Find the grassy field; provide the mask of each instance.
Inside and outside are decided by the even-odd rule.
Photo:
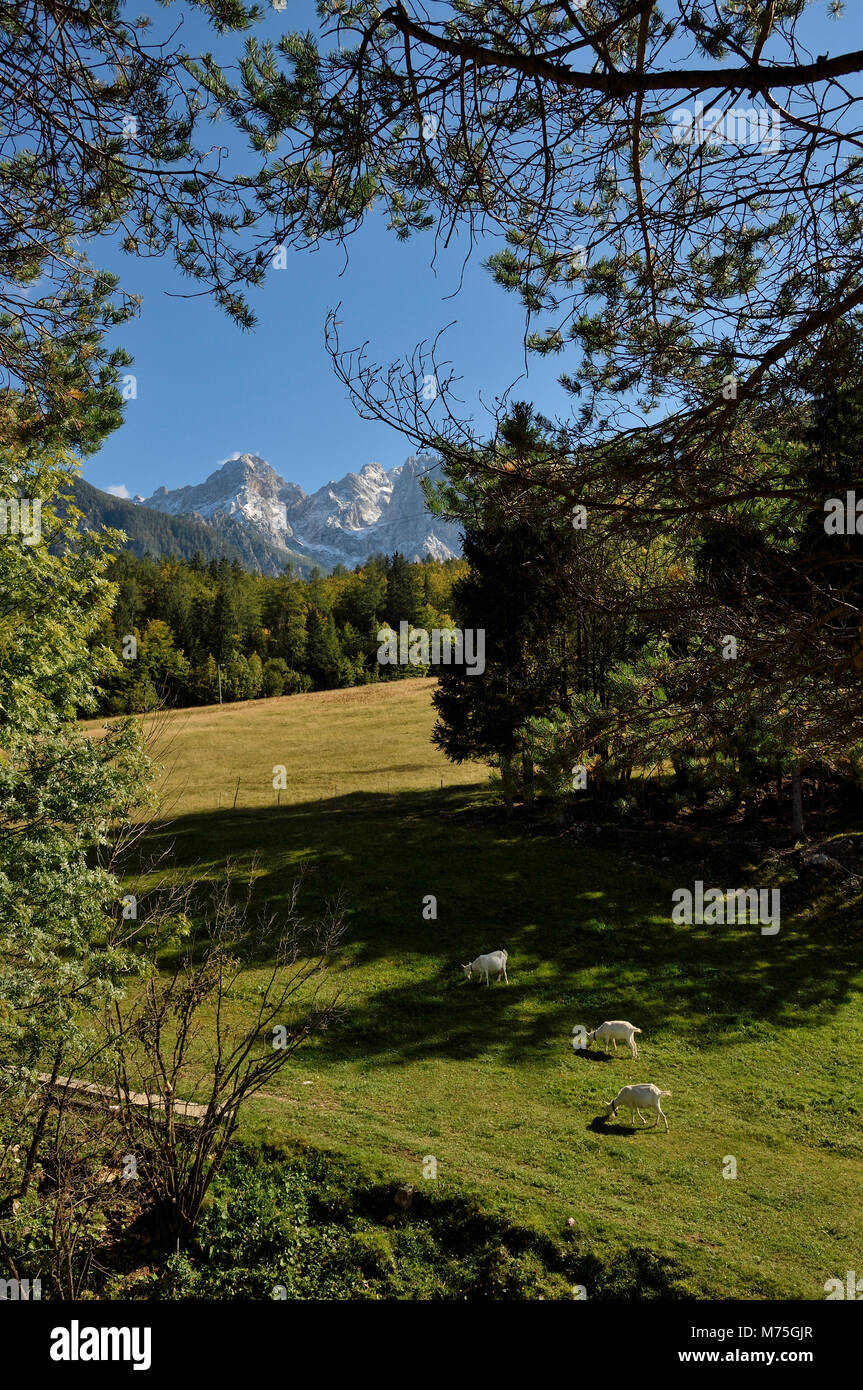
[[[848,883],[814,898],[785,869],[782,928],[776,937],[762,936],[757,926],[673,926],[671,890],[700,878],[724,886],[760,882],[757,856],[734,864],[701,857],[698,846],[606,831],[588,843],[503,819],[489,796],[484,768],[451,766],[430,746],[432,681],[409,682],[169,714],[162,734],[170,821],[157,825],[150,848],[171,853],[177,870],[214,877],[230,859],[242,877],[258,864],[257,894],[274,907],[285,898],[301,863],[308,868],[307,905],[343,888],[350,908],[349,936],[334,970],[346,1007],[340,1024],[299,1053],[274,1092],[249,1107],[247,1134],[338,1150],[367,1169],[424,1186],[423,1159],[437,1159],[436,1192],[477,1195],[487,1208],[611,1262],[636,1246],[672,1260],[684,1288],[699,1297],[823,1297],[824,1280],[863,1268],[860,1239],[863,1082],[860,903],[848,901]],[[602,1121],[602,1102],[636,1079],[666,1088],[670,1134]],[[593,1027],[606,1018],[627,1018],[642,1028],[639,1061],[571,1051],[572,1025]],[[509,950],[509,987],[468,985],[458,963],[500,946]],[[285,765],[288,788],[277,807],[272,768]],[[426,894],[437,897],[437,921],[422,919]]]

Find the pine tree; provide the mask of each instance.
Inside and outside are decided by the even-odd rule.
[[[0,397],[0,432],[4,441],[92,450],[121,422],[124,403],[136,389],[135,377],[123,371],[132,361],[122,347],[108,346],[108,337],[139,310],[139,296],[121,290],[117,277],[95,268],[86,258],[87,243],[114,236],[128,255],[171,256],[182,272],[213,294],[223,309],[245,328],[254,321],[241,290],[262,280],[265,255],[240,234],[254,213],[248,189],[228,173],[207,132],[208,119],[218,104],[219,68],[209,59],[202,69],[180,45],[183,27],[171,21],[160,35],[149,38],[152,18],[131,18],[121,0],[58,7],[44,0],[3,6],[0,24],[0,365],[6,383]],[[239,0],[196,0],[196,7],[218,32],[243,31],[260,16],[260,10]]]
[[[383,617],[397,631],[400,621],[406,621],[413,625],[417,624],[423,599],[422,584],[414,566],[410,565],[401,553],[395,551],[387,562],[385,574],[386,580],[386,599]]]
[[[318,690],[332,688],[339,686],[343,673],[340,663],[343,659],[332,614],[321,613],[317,608],[311,608],[307,620],[307,649],[306,668],[313,682],[313,688]]]

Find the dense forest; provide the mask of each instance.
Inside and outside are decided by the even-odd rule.
[[[863,322],[854,318],[832,330],[800,373],[798,400],[777,432],[759,406],[741,405],[736,429],[750,451],[747,505],[698,517],[689,511],[673,530],[660,514],[639,519],[615,507],[619,458],[595,476],[590,506],[568,510],[559,495],[559,439],[529,403],[517,403],[488,449],[469,460],[448,457],[437,505],[462,524],[467,573],[454,587],[454,606],[459,627],[486,629],[487,667],[480,682],[457,666],[442,668],[433,701],[439,717],[434,740],[454,760],[488,759],[496,769],[508,811],[539,796],[568,808],[593,799],[627,816],[660,804],[675,815],[732,810],[755,822],[769,805],[802,834],[808,791],[829,785],[860,802],[863,772],[859,685],[863,664],[863,514],[859,443],[863,424]],[[779,468],[788,476],[780,498],[754,497],[762,476]],[[670,484],[666,504],[678,505]]]
[[[116,655],[113,672],[102,680],[102,713],[144,712],[163,704],[172,707],[249,699],[348,686],[427,673],[425,667],[377,665],[378,630],[405,621],[419,628],[451,628],[453,583],[466,568],[463,561],[408,563],[401,554],[375,556],[351,572],[339,565],[332,574],[302,579],[289,570],[276,578],[247,572],[237,561],[138,557],[125,550],[114,559],[111,576],[118,587],[117,605],[98,638]]]

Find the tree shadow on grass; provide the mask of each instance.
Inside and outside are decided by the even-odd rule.
[[[317,870],[305,882],[305,911],[310,914],[339,889],[346,895],[350,925],[335,973],[344,992],[345,1020],[312,1045],[324,1061],[363,1057],[373,1064],[395,1066],[423,1057],[473,1058],[491,1053],[513,1064],[543,1048],[566,1048],[575,1022],[590,1028],[609,1017],[633,1018],[648,1042],[670,1027],[704,1050],[738,1042],[766,1028],[793,1027],[827,1018],[846,1001],[861,964],[860,909],[856,902],[835,902],[823,918],[798,910],[773,938],[762,936],[758,926],[682,926],[671,923],[671,895],[681,871],[670,864],[663,875],[630,865],[594,847],[568,843],[496,821],[478,822],[475,789],[449,788],[442,791],[349,796],[293,806],[187,816],[153,830],[149,850],[168,851],[176,872],[214,877],[232,860],[242,877],[257,861],[255,898],[277,913],[302,865]],[[471,987],[464,982],[461,963],[500,946],[508,950],[510,983]],[[362,968],[362,994],[353,984],[353,967]],[[598,1053],[580,1053],[594,1060],[615,1060]]]

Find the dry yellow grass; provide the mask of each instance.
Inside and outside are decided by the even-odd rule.
[[[278,765],[285,767],[287,785],[281,796],[281,805],[313,802],[359,792],[373,793],[418,790],[485,782],[488,770],[481,764],[452,765],[429,741],[435,718],[430,699],[435,679],[410,679],[361,687],[173,711],[144,720],[152,730],[154,755],[163,772],[158,789],[165,813],[172,815],[230,808],[237,793],[237,808],[275,806],[278,796],[272,782]],[[90,721],[89,728],[97,731],[104,721]]]

